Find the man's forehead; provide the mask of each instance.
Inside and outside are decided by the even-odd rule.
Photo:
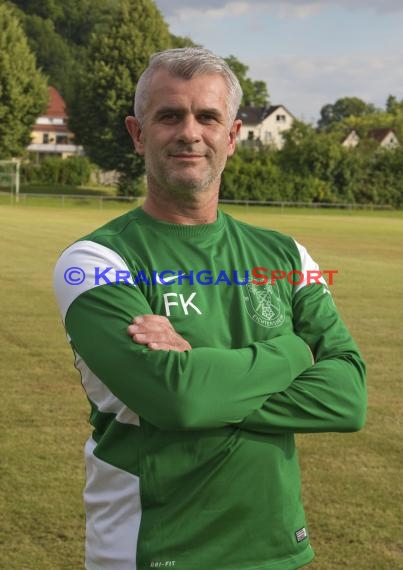
[[[168,109],[186,112],[190,110],[200,112],[214,109],[214,113],[218,115],[227,115],[228,95],[225,83],[221,76],[216,74],[212,75],[197,75],[190,79],[184,79],[168,73],[164,70],[158,70],[159,75],[155,74],[149,87],[146,113],[154,116],[161,113],[161,109]]]
[[[217,74],[198,74],[189,79],[174,75],[163,69],[160,69],[155,72],[149,85],[149,97],[155,95],[160,97],[162,93],[165,98],[172,97],[188,97],[190,94],[202,97],[219,98],[227,99],[227,87],[225,82],[221,75]]]

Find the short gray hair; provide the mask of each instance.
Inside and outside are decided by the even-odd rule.
[[[234,120],[235,120],[242,97],[242,89],[236,76],[225,61],[208,50],[200,47],[187,47],[183,48],[177,48],[155,53],[150,58],[149,65],[139,78],[136,89],[134,105],[134,112],[140,123],[143,123],[147,102],[149,85],[153,75],[159,69],[164,69],[173,75],[185,79],[190,79],[194,76],[208,74],[218,74],[222,76],[228,88],[228,118],[230,126]]]

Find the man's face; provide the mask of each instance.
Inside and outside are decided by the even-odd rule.
[[[236,121],[230,126],[228,122],[228,90],[222,77],[217,74],[200,75],[188,80],[176,77],[164,70],[158,70],[151,79],[145,118],[141,126],[136,119],[130,118],[127,125],[138,153],[144,155],[149,188],[167,190],[178,195],[190,196],[196,192],[219,188],[220,178],[228,156],[232,155],[235,149],[236,137],[240,127],[240,121]]]

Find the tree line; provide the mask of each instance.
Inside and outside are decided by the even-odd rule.
[[[295,120],[291,129],[284,134],[284,145],[281,150],[272,149],[268,152],[264,147],[255,147],[241,146],[235,155],[231,157],[223,174],[221,189],[221,197],[226,199],[304,202],[311,203],[387,205],[400,208],[403,204],[403,145],[392,149],[381,149],[374,140],[365,140],[355,148],[347,148],[341,145],[342,139],[338,131],[319,131],[313,126]]]
[[[0,159],[21,156],[29,143],[31,128],[36,118],[47,109],[47,84],[55,86],[66,101],[70,127],[76,136],[77,143],[83,145],[88,159],[101,168],[115,170],[121,173],[119,192],[137,194],[143,188],[144,162],[134,154],[124,126],[124,116],[131,114],[134,88],[152,53],[168,48],[194,45],[190,38],[179,37],[172,34],[153,0],[24,0],[0,1]],[[222,197],[241,199],[382,203],[400,206],[402,201],[402,187],[403,154],[401,149],[382,151],[367,139],[370,130],[377,127],[394,129],[403,146],[403,101],[391,95],[382,110],[357,98],[347,97],[322,107],[317,127],[296,121],[292,129],[286,134],[284,147],[280,150],[259,147],[241,148],[229,162],[223,178]],[[269,105],[269,94],[264,81],[254,81],[248,77],[248,67],[231,55],[225,58],[238,77],[244,92],[243,105],[263,107]],[[354,150],[341,147],[341,138],[353,128],[363,141]]]
[[[291,129],[283,134],[284,144],[281,149],[267,148],[257,142],[241,146],[233,157],[228,161],[221,187],[221,197],[226,199],[241,200],[305,202],[312,203],[386,205],[397,208],[403,207],[403,99],[399,101],[395,96],[389,95],[383,110],[356,97],[344,97],[323,106],[316,126],[295,120]],[[394,148],[382,148],[370,134],[379,129],[391,129],[396,135],[401,144]],[[355,148],[344,147],[341,143],[352,130],[358,134],[359,142]]]

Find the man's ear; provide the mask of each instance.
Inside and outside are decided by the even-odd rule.
[[[133,116],[127,116],[125,120],[125,124],[128,131],[133,142],[135,150],[140,156],[144,156],[144,146],[143,142],[142,129],[140,124],[137,118]]]
[[[228,147],[227,156],[231,156],[234,154],[236,146],[237,138],[242,125],[242,121],[240,119],[236,119],[232,125],[229,134]]]

